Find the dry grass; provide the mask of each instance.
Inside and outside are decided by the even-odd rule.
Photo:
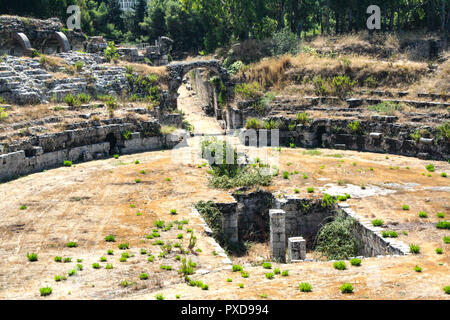
[[[440,65],[437,70],[432,77],[423,79],[423,81],[421,81],[413,88],[417,91],[424,91],[437,94],[449,94],[450,90],[450,53],[447,53],[445,57],[446,58],[445,62]]]
[[[295,82],[307,82],[318,76],[325,78],[333,77],[343,75],[347,75],[351,78],[358,81],[359,85],[364,84],[364,81],[371,76],[375,78],[380,86],[397,86],[400,84],[410,84],[418,80],[427,71],[427,64],[407,61],[400,61],[394,62],[377,60],[364,56],[340,56],[336,58],[322,56],[312,53],[301,53],[295,56],[288,55],[263,60],[257,63],[251,64],[248,68],[241,71],[238,76],[241,80],[252,81],[257,81],[265,87],[269,87],[273,86],[278,87],[287,85],[286,81]]]

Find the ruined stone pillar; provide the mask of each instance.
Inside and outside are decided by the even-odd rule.
[[[272,260],[276,260],[282,262],[286,262],[286,245],[285,222],[285,211],[278,209],[273,209],[269,211],[270,221],[270,244],[271,256]]]
[[[306,241],[301,237],[293,237],[288,239],[288,262],[290,263],[301,260],[305,260],[306,258]]]
[[[236,243],[239,241],[238,238],[238,213],[235,209],[231,211],[223,212],[222,211],[223,221],[222,229],[226,239],[231,242]]]

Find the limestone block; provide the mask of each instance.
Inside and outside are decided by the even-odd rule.
[[[293,237],[288,239],[288,262],[290,262],[294,260],[305,260],[306,258],[306,241],[301,237]]]

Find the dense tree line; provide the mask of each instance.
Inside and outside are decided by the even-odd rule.
[[[278,30],[287,30],[299,36],[318,34],[339,34],[359,31],[365,29],[368,16],[366,12],[369,5],[376,4],[381,8],[382,22],[382,31],[409,31],[421,29],[436,32],[448,33],[450,14],[450,0],[149,0],[139,0],[136,10],[124,12],[120,10],[118,0],[2,0],[0,4],[0,13],[5,13],[45,18],[56,16],[65,21],[67,18],[66,7],[72,4],[78,4],[82,10],[82,30],[89,35],[100,34],[115,41],[140,42],[149,42],[164,34],[174,39],[178,51],[199,50],[212,51],[235,40],[258,39],[270,38]]]

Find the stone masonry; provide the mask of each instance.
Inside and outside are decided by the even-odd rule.
[[[304,260],[306,259],[306,240],[305,240],[301,237],[294,237],[288,239],[288,261],[289,263],[293,263],[297,261]]]
[[[285,218],[285,211],[278,209],[273,209],[269,211],[270,221],[270,245],[271,259],[276,261],[285,262],[286,258],[286,253]]]

